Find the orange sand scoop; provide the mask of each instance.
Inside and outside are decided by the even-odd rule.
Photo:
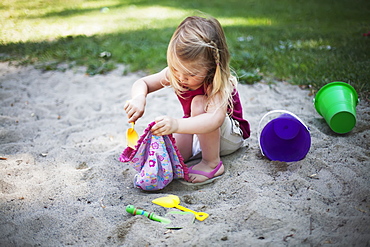
[[[137,144],[139,137],[139,136],[135,130],[134,127],[134,122],[131,122],[132,127],[127,130],[126,135],[127,146],[134,149],[136,144]]]
[[[206,219],[209,215],[209,214],[202,212],[196,212],[194,211],[179,205],[180,204],[180,200],[178,196],[174,195],[169,195],[165,197],[161,197],[153,200],[152,203],[156,204],[163,207],[172,208],[176,208],[183,211],[188,212],[190,212],[194,214],[196,219],[197,219],[200,221],[202,221]]]

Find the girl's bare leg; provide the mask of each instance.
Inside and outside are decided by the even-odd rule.
[[[193,135],[191,134],[180,134],[174,133],[173,135],[176,141],[176,145],[182,156],[185,163],[192,155],[192,151]]]
[[[191,169],[198,170],[206,172],[212,172],[220,162],[220,130],[219,128],[209,133],[203,134],[197,134],[199,140],[202,151],[202,158],[201,162],[196,165]],[[195,96],[192,102],[192,107],[191,111],[193,116],[195,116],[204,113],[205,100],[205,96]],[[189,176],[191,182],[196,183],[202,182],[209,179],[203,175],[195,174],[191,174],[190,172]],[[218,176],[224,173],[224,167],[223,164],[214,176]]]

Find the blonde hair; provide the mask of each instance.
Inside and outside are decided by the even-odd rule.
[[[213,18],[204,18],[196,16],[188,17],[178,26],[171,39],[167,51],[167,61],[169,69],[169,80],[170,84],[178,95],[184,90],[175,76],[174,70],[174,66],[180,66],[189,72],[192,72],[181,64],[181,61],[194,64],[198,67],[207,69],[208,73],[204,80],[207,99],[207,106],[212,103],[216,95],[220,96],[221,102],[220,107],[228,106],[232,110],[232,94],[237,82],[236,78],[231,76],[229,64],[230,60],[230,56],[223,29],[217,19]]]

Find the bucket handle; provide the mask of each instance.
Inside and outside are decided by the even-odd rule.
[[[257,132],[257,136],[258,144],[260,148],[262,155],[265,156],[265,154],[263,152],[262,147],[260,141],[261,128],[261,124],[266,117],[271,114],[276,113],[284,113],[292,115],[294,117],[309,131],[309,127],[296,115],[293,113],[286,110],[273,110],[271,111],[270,111],[263,116],[259,122]]]

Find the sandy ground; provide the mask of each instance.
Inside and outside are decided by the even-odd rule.
[[[132,182],[135,170],[127,164],[118,162],[118,158],[125,147],[125,132],[128,127],[123,109],[124,102],[128,97],[131,85],[140,75],[121,76],[122,68],[107,75],[87,76],[80,70],[43,72],[30,67],[16,67],[0,62],[0,95],[1,101],[0,124],[0,227],[0,246],[260,246],[370,246],[370,104],[362,100],[357,108],[357,125],[350,133],[343,135],[335,134],[315,111],[308,91],[285,83],[245,85],[239,85],[239,91],[243,98],[244,112],[252,127],[252,136],[247,141],[247,146],[223,159],[227,171],[222,178],[210,185],[190,187],[174,181],[162,191],[144,192],[133,187]],[[310,128],[312,143],[310,151],[302,161],[288,163],[270,161],[261,155],[257,140],[257,128],[262,115],[273,109],[285,109],[298,115]],[[179,195],[182,205],[197,211],[207,212],[210,216],[204,221],[196,221],[180,230],[169,231],[163,224],[141,216],[126,214],[125,207],[131,204],[162,216],[173,210],[155,205],[151,200],[168,194]],[[166,114],[177,117],[181,117],[181,111],[175,96],[169,88],[149,96],[147,110],[143,118],[136,123],[139,134],[157,116]]]

